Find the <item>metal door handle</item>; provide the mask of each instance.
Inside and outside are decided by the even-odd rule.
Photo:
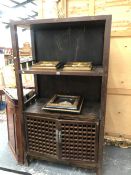
[[[61,140],[61,130],[60,132],[57,128],[56,131],[56,142],[58,143],[59,142],[60,144]]]

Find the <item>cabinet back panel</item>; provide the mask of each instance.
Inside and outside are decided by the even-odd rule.
[[[104,28],[104,24],[100,25],[90,26],[83,24],[83,25],[75,27],[70,26],[61,28],[56,28],[40,30],[41,29],[34,30],[34,34],[35,48],[36,54],[35,52],[36,57],[36,61],[44,60],[48,60],[79,61],[92,61],[94,65],[102,65],[103,56]]]
[[[84,97],[85,97],[86,100],[91,101],[100,101],[101,91],[101,77],[84,77],[78,76],[80,77],[72,76],[48,76],[38,75],[37,82],[38,80],[38,88],[39,96],[40,98],[47,97],[45,98],[51,97],[55,94],[72,95],[80,95]]]

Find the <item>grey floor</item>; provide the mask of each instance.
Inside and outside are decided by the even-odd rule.
[[[14,170],[25,171],[30,173],[33,175],[80,175],[94,175],[95,173],[90,171],[78,168],[67,166],[59,165],[51,163],[48,163],[44,161],[35,161],[31,163],[29,167],[23,166],[18,165],[13,156],[8,146],[7,135],[7,126],[6,121],[0,121],[0,167],[9,168],[10,168]],[[104,154],[103,171],[103,175],[131,175],[131,149],[124,149],[110,146],[106,146],[104,150]]]

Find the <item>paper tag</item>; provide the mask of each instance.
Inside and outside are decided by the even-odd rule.
[[[60,72],[58,71],[57,70],[56,75],[60,75]]]

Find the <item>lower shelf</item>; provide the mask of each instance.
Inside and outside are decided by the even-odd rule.
[[[54,118],[66,118],[64,117],[71,119],[71,118],[74,119],[80,119],[84,120],[82,119],[89,120],[99,120],[100,118],[100,103],[94,102],[85,102],[84,100],[84,102],[81,113],[79,114],[75,114],[59,112],[51,112],[46,110],[42,110],[42,108],[44,105],[49,99],[45,98],[41,98],[43,99],[37,99],[37,101],[26,108],[24,112],[25,114],[38,115],[36,114],[43,116],[47,116],[47,115]]]

